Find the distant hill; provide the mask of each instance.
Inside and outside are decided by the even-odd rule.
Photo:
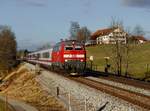
[[[149,64],[149,65],[148,69],[150,73],[150,43],[146,43],[144,44],[137,44],[132,46],[129,60],[129,72],[131,76],[138,78],[143,78],[145,75],[146,70],[147,72],[147,64]],[[93,63],[98,66],[98,67],[100,71],[104,71],[104,69],[106,62],[104,58],[105,57],[110,57],[109,63],[111,64],[111,68],[111,72],[113,72],[113,68],[112,67],[113,67],[112,60],[111,56],[112,56],[111,52],[112,48],[111,49],[112,45],[98,45],[96,46],[91,46],[86,48],[87,50],[87,57],[92,56],[90,55],[94,56],[94,61]]]

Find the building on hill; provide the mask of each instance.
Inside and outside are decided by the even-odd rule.
[[[98,30],[91,35],[91,40],[95,40],[96,42],[96,44],[115,44],[117,40],[118,41],[124,43],[126,43],[126,39],[127,33],[122,30],[124,29],[118,28],[108,28],[106,29],[102,29]]]
[[[136,36],[134,35],[130,37],[130,41],[137,44],[142,44],[146,42],[148,42],[148,40],[142,36]]]

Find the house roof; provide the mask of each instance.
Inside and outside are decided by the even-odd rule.
[[[101,36],[107,35],[114,31],[116,28],[105,28],[107,29],[102,29],[98,30],[91,35],[91,39],[94,40],[98,37]]]
[[[133,35],[132,38],[132,39],[137,40],[149,41],[147,39],[142,36],[137,36]]]

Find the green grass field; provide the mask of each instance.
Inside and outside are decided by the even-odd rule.
[[[145,73],[147,70],[146,64],[149,64],[149,72],[150,70],[150,43],[146,43],[144,44],[140,44],[132,45],[130,49],[131,49],[129,56],[129,71],[130,75],[136,78],[141,78],[145,77]],[[95,46],[91,46],[86,48],[87,50],[87,57],[92,56],[94,57],[94,61],[93,63],[98,66],[98,70],[103,71],[104,71],[104,67],[106,62],[104,58],[105,57],[110,57],[109,63],[111,64],[111,68],[113,68],[112,57],[113,53],[112,55],[112,45],[99,45]],[[110,71],[113,72],[113,70]]]

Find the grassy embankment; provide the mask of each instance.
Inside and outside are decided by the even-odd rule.
[[[66,110],[61,102],[56,99],[53,95],[49,93],[45,90],[42,87],[37,81],[36,78],[38,75],[37,76],[34,72],[30,71],[22,64],[23,65],[20,65],[18,69],[7,76],[3,79],[3,81],[7,81],[8,84],[4,87],[1,88],[1,90],[0,94],[6,95],[5,94],[7,93],[8,98],[14,99],[18,100],[23,101],[35,107],[40,111],[47,111],[48,109],[51,110],[59,110],[64,111]],[[4,111],[3,109],[2,111]]]
[[[130,48],[131,50],[131,51],[129,55],[129,72],[131,76],[138,78],[143,78],[145,75],[145,73],[147,70],[146,64],[149,64],[149,72],[150,70],[150,43],[145,43],[147,44],[143,44],[135,45]],[[106,62],[104,58],[104,57],[108,57],[109,55],[110,59],[109,62],[113,68],[112,56],[111,58],[112,54],[112,45],[98,45],[96,46],[91,46],[86,48],[87,50],[87,57],[92,56],[90,55],[94,56],[94,64],[98,66],[98,68],[100,71],[104,71],[104,67]],[[111,71],[113,72],[112,69]],[[123,68],[124,70],[124,67]]]

